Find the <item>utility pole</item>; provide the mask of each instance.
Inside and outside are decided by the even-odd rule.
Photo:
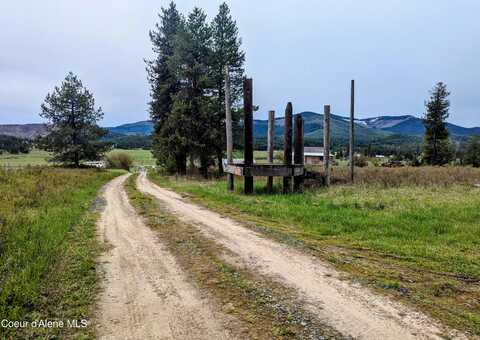
[[[325,105],[324,108],[324,124],[323,128],[324,138],[324,164],[325,178],[325,182],[326,186],[330,186],[330,113],[331,109],[330,105]]]
[[[232,124],[231,106],[230,95],[230,81],[229,68],[227,64],[225,67],[225,98],[226,120],[226,133],[227,155],[227,164],[229,165],[233,164],[233,147]],[[234,175],[227,172],[227,190],[232,191],[234,190]]]
[[[355,117],[354,119],[355,111],[355,80],[351,80],[351,91],[350,114],[350,118],[349,141],[349,172],[350,180],[353,184],[354,180],[354,126]]]

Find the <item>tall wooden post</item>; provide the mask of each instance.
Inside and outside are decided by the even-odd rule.
[[[230,94],[230,78],[228,64],[225,68],[225,100],[226,122],[226,133],[227,155],[227,162],[229,165],[233,164],[233,146],[232,123],[231,107]],[[232,191],[234,190],[234,175],[227,172],[227,190]]]
[[[354,180],[354,125],[355,102],[355,81],[351,79],[351,91],[350,114],[350,118],[349,141],[349,172],[350,180],[353,184]]]
[[[294,148],[294,164],[303,165],[304,163],[304,133],[303,120],[300,114],[295,117],[295,123],[294,127],[295,131]],[[299,192],[303,191],[304,177],[303,175],[301,176],[294,176],[294,191]]]
[[[324,124],[323,128],[324,138],[324,162],[325,178],[325,182],[326,186],[330,186],[330,113],[331,109],[330,105],[325,105],[324,108]]]
[[[269,163],[273,163],[274,161],[274,140],[275,124],[274,126],[275,120],[275,111],[269,111],[268,121],[268,125],[267,152],[267,162]],[[273,178],[274,177],[270,176],[267,179],[267,192],[270,193],[273,191]]]
[[[245,78],[243,83],[244,97],[244,165],[247,167],[253,165],[253,83],[252,79]],[[244,194],[253,194],[253,176],[244,176]]]
[[[285,112],[284,125],[284,165],[290,166],[292,163],[292,127],[293,109],[292,104],[290,101],[287,105]],[[283,178],[283,193],[287,194],[291,192],[291,176],[287,176]]]

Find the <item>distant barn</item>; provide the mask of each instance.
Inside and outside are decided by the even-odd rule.
[[[304,162],[305,164],[314,165],[323,163],[324,157],[324,148],[322,147],[305,147],[304,150]],[[333,159],[333,155],[331,153],[330,155],[330,159]]]

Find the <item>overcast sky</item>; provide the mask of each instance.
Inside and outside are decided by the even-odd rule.
[[[321,112],[324,104],[331,104],[333,113],[348,113],[349,82],[353,77],[358,83],[357,109],[359,117],[410,114],[420,116],[430,88],[438,81],[445,81],[452,94],[451,122],[469,126],[480,126],[480,19],[480,0],[260,0],[227,1],[238,24],[247,58],[246,73],[254,79],[254,102],[261,107],[255,118],[265,118],[267,110],[274,109],[281,115],[288,100],[293,102],[295,112],[308,111]],[[68,71],[73,71],[94,94],[106,114],[102,125],[107,126],[147,119],[148,87],[143,59],[151,56],[151,47],[147,32],[154,27],[161,6],[167,6],[169,1],[137,0],[1,0],[0,8],[0,123],[17,123],[40,122],[40,106],[47,93],[64,78]],[[177,5],[185,14],[195,6],[203,7],[211,19],[215,15],[221,0],[178,0]]]

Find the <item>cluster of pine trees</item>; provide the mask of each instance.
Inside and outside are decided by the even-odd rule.
[[[195,8],[186,16],[178,12],[174,1],[166,8],[162,8],[156,28],[149,33],[155,57],[147,62],[147,71],[151,89],[150,115],[155,124],[153,140],[153,153],[161,166],[170,171],[185,174],[188,160],[191,165],[199,165],[201,172],[206,175],[209,166],[216,162],[220,168],[225,148],[225,67],[228,66],[231,86],[231,101],[235,110],[241,96],[244,71],[245,54],[241,49],[241,40],[238,35],[238,29],[227,5],[223,3],[213,21],[209,23],[205,12],[199,8]],[[238,111],[234,110],[237,114],[235,119],[238,123]]]
[[[28,140],[15,137],[6,135],[0,135],[0,153],[1,155],[4,151],[5,152],[13,154],[25,153],[29,153],[31,148],[31,144]]]

